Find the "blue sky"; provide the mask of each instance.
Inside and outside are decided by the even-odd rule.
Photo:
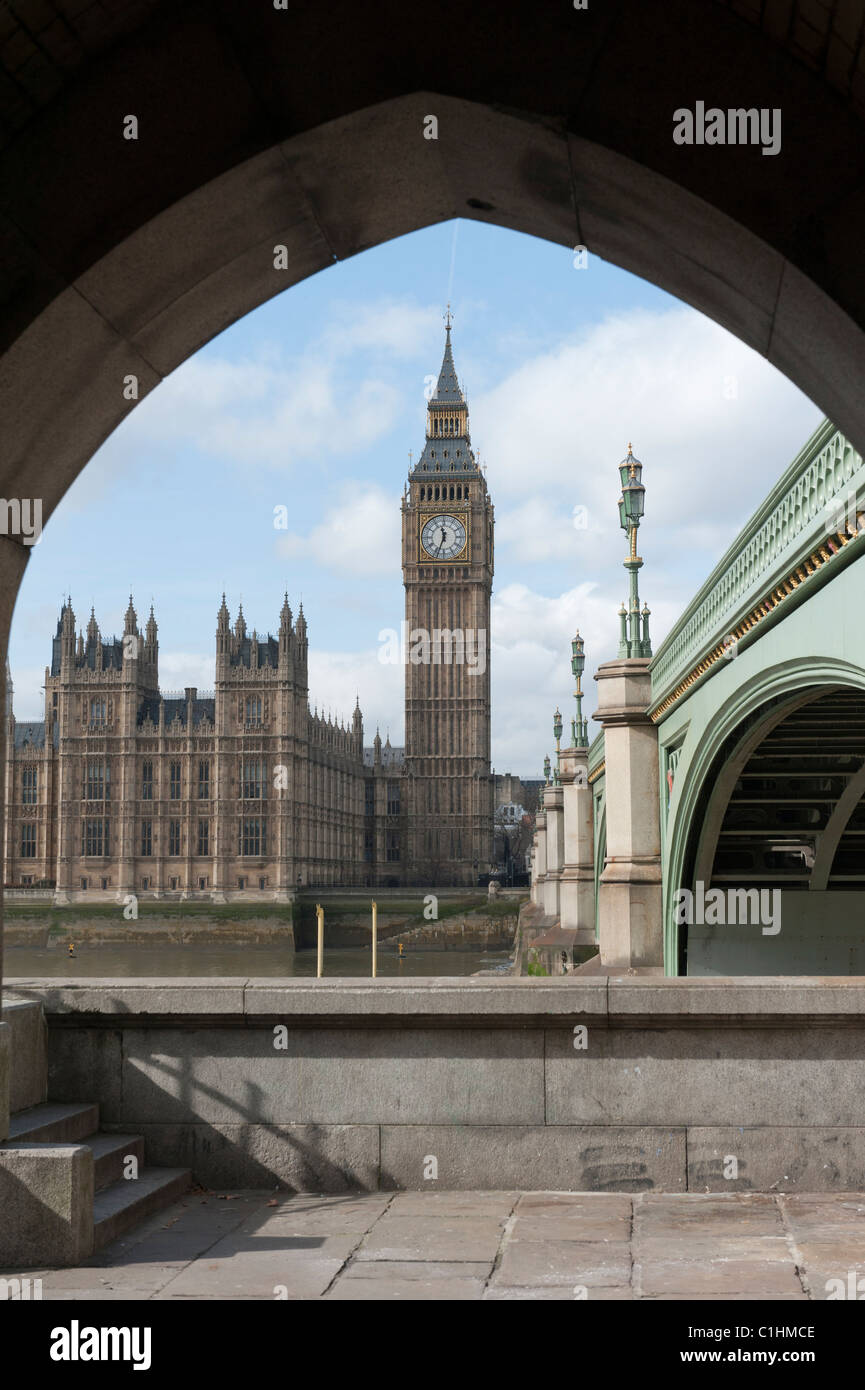
[[[62,596],[70,591],[78,625],[85,626],[92,604],[104,636],[120,633],[131,589],[142,626],[152,599],[159,627],[162,689],[212,688],[215,618],[224,589],[233,622],[241,596],[248,627],[275,632],[284,590],[295,613],[301,596],[310,629],[310,704],[348,718],[359,692],[368,742],[378,726],[397,744],[403,736],[403,670],[380,662],[380,631],[398,627],[403,615],[398,509],[409,461],[423,446],[426,378],[439,372],[444,340],[442,313],[451,299],[455,364],[468,396],[473,447],[483,461],[496,511],[496,564],[492,626],[493,762],[497,770],[537,775],[550,743],[552,710],[572,713],[569,641],[578,625],[586,640],[587,672],[616,655],[618,605],[627,592],[624,537],[617,525],[618,465],[630,440],[644,465],[646,516],[640,534],[641,596],[650,604],[655,645],[822,416],[794,386],[731,335],[653,286],[594,257],[578,270],[571,250],[477,222],[459,221],[419,231],[328,269],[271,300],[208,344],[144,400],[96,454],[49,521],[28,565],[15,613],[10,650],[17,718],[42,718],[41,688]],[[274,529],[274,507],[288,507],[288,530]],[[575,509],[583,508],[588,525],[575,528]],[[588,713],[596,707],[590,678]]]

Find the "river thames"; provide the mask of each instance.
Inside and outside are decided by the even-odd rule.
[[[218,976],[231,977],[310,977],[316,974],[316,950],[312,949],[296,951],[280,945],[253,943],[231,946],[209,943],[135,945],[129,944],[79,944],[71,957],[65,943],[50,947],[8,946],[4,953],[4,982],[11,987],[14,978],[149,977]],[[378,946],[377,976],[390,978],[471,976],[479,972],[508,973],[510,957],[508,951],[406,949],[402,959],[394,948]],[[324,951],[324,974],[329,977],[360,977],[371,975],[370,950],[362,948],[338,948]]]

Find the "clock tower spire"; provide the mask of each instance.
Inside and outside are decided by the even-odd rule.
[[[410,472],[402,509],[402,548],[406,611],[406,737],[405,766],[412,838],[406,854],[405,878],[424,883],[475,885],[478,875],[489,871],[493,848],[493,783],[490,770],[490,606],[493,571],[493,506],[470,442],[468,403],[457,378],[451,343],[451,313],[448,305],[444,354],[435,390],[428,401],[425,446]]]

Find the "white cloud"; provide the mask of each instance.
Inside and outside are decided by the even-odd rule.
[[[281,555],[292,560],[310,559],[326,568],[358,574],[393,573],[400,562],[400,521],[399,498],[371,483],[356,481],[341,486],[339,501],[307,535],[289,534],[279,536],[277,547]]]
[[[404,667],[380,663],[377,646],[360,652],[334,652],[309,650],[309,693],[311,706],[325,713],[331,710],[345,722],[350,720],[358,695],[364,720],[364,742],[371,745],[378,725],[383,741],[389,733],[392,744],[401,745],[403,741],[404,719]]]
[[[148,395],[95,455],[69,493],[67,506],[82,511],[146,465],[152,471],[155,456],[183,456],[193,449],[206,457],[243,469],[294,470],[311,461],[343,460],[356,456],[390,432],[408,402],[392,380],[393,359],[418,358],[418,397],[422,403],[425,373],[441,348],[440,311],[407,301],[381,299],[370,303],[335,305],[335,317],[299,356],[291,356],[279,345],[264,342],[254,355],[230,361],[208,350],[186,361]]]
[[[597,666],[616,657],[618,640],[617,611],[621,598],[608,587],[588,582],[554,595],[541,594],[520,583],[510,584],[495,594],[492,611],[491,690],[494,767],[500,772],[509,771],[526,775],[540,775],[544,753],[553,751],[552,720],[557,705],[564,717],[566,743],[575,709],[570,643],[578,629],[584,640],[587,660],[583,683],[583,714],[589,718],[596,707],[596,688],[593,676]],[[679,605],[661,601],[652,608],[651,633],[654,646],[680,610]],[[589,720],[589,738],[593,738],[600,727]]]
[[[229,363],[206,357],[190,360],[174,373],[140,408],[142,431],[152,442],[171,441],[174,446],[190,444],[212,457],[244,466],[285,469],[309,459],[349,454],[364,449],[391,429],[403,403],[395,387],[371,375],[346,379],[337,372],[333,363],[311,355],[299,363],[268,367],[257,362]]]
[[[193,686],[200,691],[213,691],[215,682],[215,657],[194,653],[159,651],[159,665],[160,687],[163,694],[169,691],[181,691]]]
[[[586,567],[609,557],[609,534],[612,528],[608,518],[589,511],[584,504],[574,503],[569,510],[540,496],[531,496],[518,507],[496,508],[495,535],[497,549],[505,546],[508,565],[530,564],[556,559],[578,562]]]
[[[556,510],[560,522],[552,537],[552,554],[564,540],[563,522],[578,504],[586,507],[590,517],[615,526],[619,483],[616,466],[626,453],[629,439],[645,465],[647,525],[708,525],[714,538],[730,541],[734,525],[757,504],[819,421],[821,413],[770,364],[716,324],[684,307],[661,313],[638,311],[615,316],[529,360],[472,404],[473,434],[482,441],[491,492],[501,505],[511,498]]]
[[[337,357],[360,350],[369,353],[377,350],[393,353],[402,358],[415,358],[424,364],[441,349],[442,322],[440,309],[433,306],[423,307],[405,301],[382,299],[361,305],[354,302],[331,305],[332,321],[323,333],[319,342],[330,357]]]

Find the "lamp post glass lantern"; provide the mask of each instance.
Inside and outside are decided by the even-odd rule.
[[[629,573],[629,604],[619,609],[620,627],[619,658],[648,657],[652,655],[649,631],[650,610],[644,606],[641,612],[638,589],[638,572],[643,562],[637,554],[637,532],[645,510],[645,487],[642,482],[642,464],[633,454],[630,442],[627,456],[618,466],[622,491],[618,504],[620,525],[629,538],[629,553],[624,565]]]
[[[575,678],[576,686],[574,697],[576,704],[576,716],[572,721],[572,742],[574,747],[586,747],[588,742],[587,731],[587,721],[583,718],[581,704],[582,700],[581,679],[585,666],[584,642],[578,630],[571,643],[572,657],[571,664],[572,672]]]

